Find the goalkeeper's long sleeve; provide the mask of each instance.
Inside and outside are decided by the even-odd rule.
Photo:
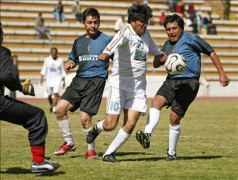
[[[22,86],[19,80],[15,78],[12,72],[13,62],[12,56],[11,55],[11,51],[8,49],[2,46],[0,46],[0,58],[1,56],[0,65],[0,95],[4,94],[3,93],[3,85],[12,91],[16,91],[17,90],[21,91],[22,87]]]

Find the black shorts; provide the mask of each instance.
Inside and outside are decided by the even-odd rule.
[[[171,107],[172,111],[173,111],[180,115],[184,116],[190,104],[192,103],[196,96],[198,92],[199,88],[199,83],[198,79],[194,79],[166,79],[163,84],[159,89],[156,95],[159,95],[164,96],[168,103],[168,107],[172,106]]]
[[[80,110],[93,115],[96,115],[100,106],[101,101],[106,81],[105,79],[99,77],[89,78],[74,77],[71,83],[66,89],[66,90],[60,98],[68,101],[74,105],[75,106],[69,110],[73,112],[79,108],[80,108]]]

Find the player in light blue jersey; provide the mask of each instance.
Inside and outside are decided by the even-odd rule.
[[[87,8],[83,13],[83,19],[82,23],[86,30],[86,34],[79,37],[75,40],[70,54],[68,60],[64,65],[65,70],[67,71],[78,66],[77,72],[70,85],[66,89],[56,107],[56,115],[58,124],[62,132],[64,141],[63,145],[53,153],[58,156],[63,155],[69,151],[74,151],[76,148],[72,135],[69,118],[67,114],[68,110],[69,111],[73,112],[79,108],[80,108],[80,118],[85,136],[91,128],[92,123],[91,122],[92,116],[96,115],[100,106],[101,101],[108,73],[109,59],[102,61],[98,59],[98,55],[101,54],[107,45],[111,41],[111,37],[99,31],[100,21],[100,15],[97,9],[93,8]],[[97,157],[97,154],[95,150],[95,143],[88,143],[88,148],[85,155],[85,159],[92,159]]]
[[[165,160],[169,161],[176,160],[176,152],[177,144],[179,139],[181,126],[180,123],[181,120],[184,116],[190,104],[192,103],[196,96],[199,88],[199,80],[201,69],[201,53],[205,54],[210,57],[213,63],[218,71],[219,75],[219,80],[220,84],[224,87],[229,84],[229,80],[216,53],[212,47],[204,40],[198,35],[184,32],[184,22],[182,18],[176,14],[167,16],[163,24],[164,26],[169,40],[166,41],[161,50],[168,55],[172,53],[177,53],[183,55],[186,61],[186,67],[185,71],[181,74],[173,75],[168,75],[165,81],[156,94],[152,102],[144,132],[140,131],[137,131],[136,137],[140,144],[145,148],[149,148],[150,144],[150,138],[153,131],[159,121],[162,108],[166,106],[171,108],[170,118],[169,139],[169,146]],[[160,67],[165,61],[157,61],[153,64],[155,68]]]

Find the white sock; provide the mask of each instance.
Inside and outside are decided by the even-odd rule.
[[[148,117],[147,118],[147,122],[145,127],[145,131],[143,132],[147,133],[152,134],[152,133],[154,129],[157,125],[159,121],[160,117],[160,110],[159,110],[155,108],[150,108]]]
[[[93,143],[88,144],[88,150],[90,150],[94,149],[95,151],[95,141],[91,142]],[[83,129],[83,133],[84,131],[86,138],[88,133],[91,129],[92,128],[90,128],[88,129]]]
[[[169,150],[168,152],[170,155],[174,155],[176,153],[176,149],[177,145],[179,139],[181,126],[179,125],[175,126],[171,126],[170,124],[169,135]]]
[[[100,120],[102,121],[98,121],[96,124],[98,131],[99,132],[104,131],[103,124],[105,120]]]
[[[53,106],[52,111],[53,112],[55,113],[56,112],[56,108],[57,107]]]
[[[72,144],[74,143],[71,130],[70,128],[70,124],[69,119],[65,119],[67,120],[63,120],[57,121],[60,128],[62,132],[64,140],[66,141],[68,145]]]
[[[113,140],[104,154],[103,157],[108,154],[112,154],[112,153],[116,152],[117,149],[128,139],[129,139],[129,138],[131,134],[126,133],[122,128],[121,128],[118,133]]]

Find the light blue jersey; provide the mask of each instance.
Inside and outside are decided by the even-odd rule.
[[[166,53],[168,55],[174,52],[175,53],[182,54],[186,61],[186,67],[185,71],[181,74],[175,75],[168,75],[169,78],[197,78],[197,80],[200,76],[201,70],[201,53],[205,54],[209,56],[212,51],[214,51],[212,47],[204,40],[199,36],[198,35],[189,33],[183,32],[180,39],[174,44],[173,45],[170,41],[166,41],[162,48],[162,51]]]
[[[70,55],[68,59],[74,61],[77,65],[78,63],[78,68],[76,76],[86,78],[97,77],[101,77],[106,79],[108,76],[108,72],[109,60],[104,61],[98,60],[98,55],[101,54],[107,45],[111,40],[111,37],[110,37],[103,33],[99,31],[97,35],[95,37],[91,38],[86,38],[86,34],[83,35],[77,38],[74,42]]]

